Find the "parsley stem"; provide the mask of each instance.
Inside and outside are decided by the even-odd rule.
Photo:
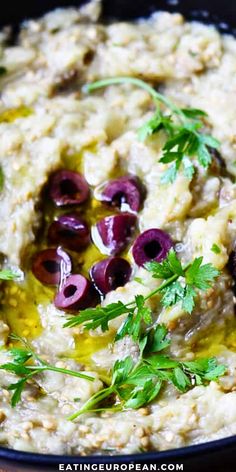
[[[67,418],[70,421],[72,421],[81,415],[91,410],[96,405],[102,401],[103,400],[107,398],[112,394],[115,393],[115,388],[112,384],[111,386],[99,391],[92,396],[83,406],[81,409]]]
[[[122,411],[123,408],[121,404],[117,404],[119,405],[115,405],[111,407],[98,408],[90,409],[89,412],[92,413],[98,413],[106,411],[106,412],[109,411],[115,412],[120,411]]]
[[[179,274],[175,274],[169,278],[156,289],[155,289],[152,291],[145,297],[144,298],[145,301],[149,299],[165,288],[180,277],[180,275]],[[188,263],[183,269],[184,274],[183,273],[183,277],[184,275],[186,271],[191,265],[191,263]]]
[[[174,281],[178,279],[179,275],[175,274],[172,276],[163,283],[156,289],[155,289],[148,294],[144,299],[146,301],[157,294],[159,292],[165,288],[167,286]]]
[[[72,370],[55,367],[47,364],[48,365],[37,366],[33,366],[27,365],[27,368],[31,369],[37,373],[45,371],[49,371],[61,373],[69,375],[76,377],[85,379],[90,381],[94,381],[94,378],[85,374],[78,372]]]
[[[124,76],[122,77],[117,77],[100,80],[89,84],[87,84],[83,87],[83,91],[89,93],[101,88],[103,88],[112,85],[116,85],[129,83],[135,85],[140,88],[146,91],[151,95],[154,100],[162,103],[173,112],[184,122],[187,121],[184,114],[179,107],[178,107],[170,100],[162,94],[158,92],[151,86],[142,80],[132,77],[128,77]]]

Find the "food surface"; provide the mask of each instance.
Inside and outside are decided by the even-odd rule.
[[[4,28],[0,34],[0,252],[1,256],[0,377],[0,445],[18,450],[55,454],[117,454],[170,449],[204,442],[236,434],[236,331],[235,308],[236,252],[236,41],[231,35],[221,35],[214,26],[186,22],[181,15],[159,12],[133,23],[117,22],[102,24],[101,3],[95,0],[80,8],[57,9],[36,20],[29,20],[22,24],[19,35],[13,44],[10,28]]]

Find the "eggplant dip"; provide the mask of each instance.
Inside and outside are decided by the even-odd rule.
[[[55,454],[115,454],[175,448],[236,434],[236,325],[235,318],[236,240],[236,40],[228,35],[222,35],[212,26],[186,22],[180,14],[158,13],[134,23],[116,22],[104,26],[99,20],[101,3],[95,1],[80,8],[58,9],[39,19],[25,22],[13,46],[9,27],[0,32],[0,192],[1,312],[0,329],[0,444],[13,449]]]

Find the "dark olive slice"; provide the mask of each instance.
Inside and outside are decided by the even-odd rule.
[[[103,191],[102,196],[102,200],[106,203],[111,206],[117,207],[121,209],[124,204],[126,209],[131,210],[137,213],[140,209],[144,198],[144,188],[141,182],[138,177],[128,175],[108,182]]]
[[[54,285],[58,284],[70,274],[72,269],[72,263],[70,257],[62,248],[58,247],[44,250],[36,254],[33,259],[32,267],[32,271],[34,275],[41,283],[49,285]]]
[[[59,170],[52,175],[49,184],[49,193],[50,197],[54,202],[57,206],[78,205],[85,202],[89,196],[89,187],[87,183],[82,174],[68,170]]]
[[[89,244],[90,238],[90,232],[87,223],[82,219],[75,213],[60,216],[57,220],[53,221],[49,228],[48,233],[48,238],[51,243],[56,244],[62,244],[66,248],[70,249],[74,251],[79,252],[85,248]]]
[[[137,223],[137,217],[133,214],[127,212],[118,215],[108,216],[98,222],[96,226],[96,230],[93,235],[93,238],[95,243],[103,253],[111,255],[117,255],[121,253],[129,243],[131,239]]]
[[[122,258],[118,257],[112,257],[103,260],[94,265],[91,269],[91,277],[99,291],[103,294],[105,294],[117,288],[125,285],[129,281],[131,274],[132,270],[129,262]]]
[[[88,279],[83,276],[79,274],[75,274],[69,276],[65,282],[56,295],[54,301],[55,306],[59,309],[72,312],[94,306],[98,303],[98,293],[95,289],[92,284]]]
[[[138,266],[144,266],[144,264],[151,261],[155,261],[160,262],[165,259],[170,249],[173,245],[172,239],[170,238],[169,234],[159,229],[149,229],[138,236],[133,246],[132,252],[135,261]]]

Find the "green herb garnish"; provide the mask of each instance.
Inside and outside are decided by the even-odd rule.
[[[11,269],[4,269],[0,270],[0,280],[16,280],[20,278],[21,278],[21,276],[20,274],[16,272]]]
[[[212,380],[216,380],[225,373],[227,367],[218,364],[215,358],[206,358],[188,362],[181,361],[162,354],[162,351],[171,343],[167,336],[167,328],[162,325],[158,325],[140,339],[140,358],[136,365],[130,355],[123,360],[117,360],[113,367],[111,385],[96,393],[88,400],[80,410],[69,417],[70,421],[85,413],[90,412],[98,412],[110,410],[117,411],[125,409],[135,409],[145,406],[154,400],[158,395],[161,389],[167,382],[173,384],[176,389],[183,393],[198,385],[205,385]],[[108,399],[114,401],[114,406],[107,408],[104,402]],[[118,397],[118,403],[115,401]]]
[[[221,273],[211,264],[202,264],[203,258],[201,257],[197,258],[192,262],[183,267],[174,250],[172,248],[166,258],[162,263],[154,262],[147,263],[145,267],[151,273],[153,278],[161,279],[164,282],[144,297],[138,294],[133,301],[125,305],[120,301],[108,305],[104,307],[99,306],[81,311],[79,315],[71,317],[64,326],[67,327],[72,327],[83,324],[86,330],[101,327],[102,331],[108,330],[108,323],[113,319],[126,314],[127,316],[116,336],[116,340],[129,335],[136,341],[140,335],[142,323],[151,324],[151,310],[145,304],[145,302],[159,293],[161,297],[161,302],[164,307],[170,307],[181,301],[183,310],[188,313],[192,312],[195,305],[195,299],[197,295],[197,290],[206,290],[211,287],[215,279]]]
[[[164,307],[174,306],[178,302],[182,302],[182,309],[188,313],[191,313],[195,305],[195,299],[197,295],[197,290],[202,290],[204,291],[211,287],[211,284],[220,273],[212,264],[202,264],[203,260],[203,257],[198,257],[190,264],[184,267],[182,265],[173,249],[171,249],[166,259],[161,264],[154,261],[146,264],[146,269],[151,273],[154,278],[170,281],[161,291],[163,295],[161,302]]]
[[[184,175],[190,179],[192,179],[195,169],[191,159],[192,157],[196,156],[200,165],[207,169],[211,163],[212,157],[209,148],[218,148],[220,144],[218,140],[209,135],[204,133],[204,124],[203,120],[207,115],[204,111],[192,108],[180,108],[165,96],[157,91],[147,83],[139,79],[128,77],[118,77],[101,80],[84,86],[83,90],[88,93],[111,85],[126,84],[132,84],[145,90],[150,94],[154,101],[156,109],[151,119],[138,130],[138,136],[140,140],[144,141],[150,136],[162,130],[166,131],[167,139],[163,149],[163,155],[159,161],[165,164],[171,164],[161,178],[162,183],[170,183],[174,181],[181,166],[183,167]],[[164,113],[160,108],[160,103],[166,109]]]
[[[216,254],[220,254],[221,252],[221,251],[220,247],[216,244],[214,243],[211,248],[211,251]]]
[[[94,378],[85,374],[75,371],[56,367],[46,362],[42,359],[34,352],[26,341],[26,340],[16,335],[12,334],[10,338],[23,344],[24,348],[20,348],[16,347],[9,350],[9,352],[13,358],[12,362],[10,362],[0,365],[0,369],[8,371],[15,374],[21,378],[15,383],[11,384],[6,388],[14,392],[11,399],[11,404],[14,408],[21,399],[21,395],[26,385],[29,380],[35,380],[34,376],[46,371],[51,371],[68,375],[92,381],[94,380]]]

